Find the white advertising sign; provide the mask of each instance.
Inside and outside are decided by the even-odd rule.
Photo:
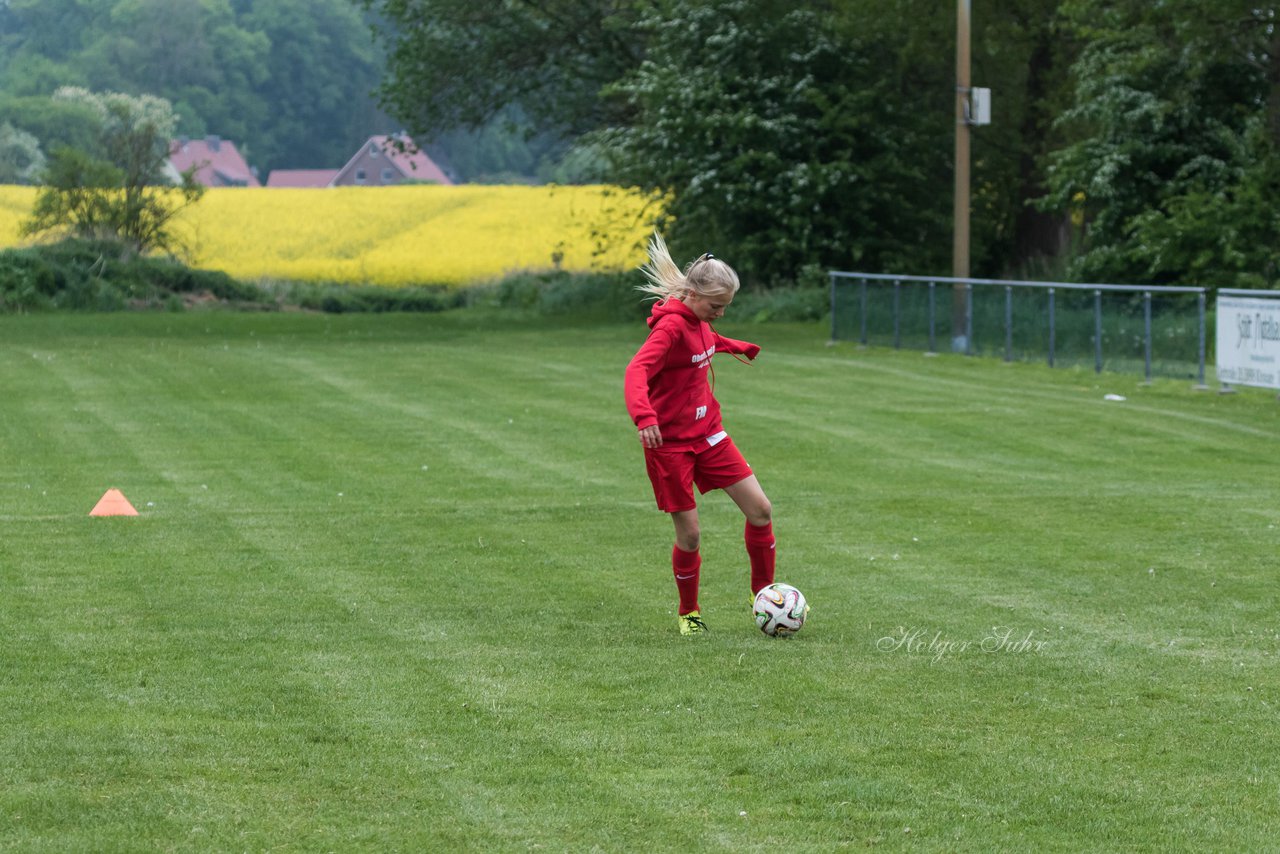
[[[1280,299],[1227,296],[1218,296],[1216,306],[1216,370],[1218,380],[1224,384],[1258,386],[1266,388],[1280,389]]]

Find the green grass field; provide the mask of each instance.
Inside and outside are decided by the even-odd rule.
[[[642,337],[642,326],[545,325],[464,312],[425,316],[137,314],[0,318],[0,520],[0,850],[721,850],[1274,850],[1280,837],[1280,600],[1277,581],[1280,403],[1260,390],[1224,397],[1175,382],[955,357],[827,345],[822,326],[722,326],[765,347],[755,366],[717,362],[726,422],[774,502],[780,579],[800,586],[814,606],[807,627],[789,641],[764,638],[749,618],[741,517],[722,493],[703,500],[703,604],[711,636],[686,640],[675,629],[669,521],[654,508],[637,441],[622,405],[621,372]],[[89,518],[106,488],[119,487],[141,512],[138,518]]]

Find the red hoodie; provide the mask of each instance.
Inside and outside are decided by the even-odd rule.
[[[628,365],[625,376],[625,398],[628,412],[639,430],[655,424],[659,426],[665,450],[694,450],[710,446],[707,440],[722,432],[720,408],[708,380],[708,369],[715,352],[742,354],[753,360],[760,350],[758,345],[721,336],[708,324],[698,319],[690,309],[678,300],[668,299],[655,304],[647,322],[651,329],[649,336]]]

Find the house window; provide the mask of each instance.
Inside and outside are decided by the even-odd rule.
[[[380,152],[379,148],[377,143],[370,143],[369,148],[369,153],[371,157],[375,157],[379,156]]]
[[[366,183],[366,171],[362,169],[358,169],[355,174],[355,182],[358,184],[362,184]]]
[[[393,169],[385,168],[381,170],[381,179],[382,183],[391,183],[394,179],[394,174]]]

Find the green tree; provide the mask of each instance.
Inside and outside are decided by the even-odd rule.
[[[85,35],[107,25],[111,0],[6,0],[0,22],[4,26],[0,33],[0,61],[6,73],[6,88],[18,94],[48,94],[48,89],[32,91],[22,86],[24,71],[42,60],[50,64],[65,68],[84,46]]]
[[[259,91],[269,80],[267,61],[272,46],[265,35],[242,28],[228,0],[112,0],[109,26],[90,32],[87,46],[77,57],[90,87],[135,93],[155,93],[169,101],[183,118],[175,131],[190,136],[216,134],[238,142],[247,158],[256,159],[256,132],[269,122],[271,108]]]
[[[99,124],[98,151],[86,152],[64,146],[55,150],[30,218],[21,224],[24,235],[50,233],[117,240],[140,252],[151,250],[175,251],[181,246],[172,228],[173,216],[202,196],[203,187],[195,183],[191,172],[181,176],[177,189],[163,175],[177,118],[168,102],[152,96],[135,97],[117,93],[96,93],[70,87],[57,92],[57,98],[87,105],[97,116]]]
[[[1280,197],[1280,41],[1277,36],[1278,7],[1242,0],[1174,1],[1158,4],[1077,0],[1065,7],[1070,25],[1085,45],[1075,66],[1076,104],[1063,116],[1073,141],[1053,157],[1048,205],[1060,210],[1078,209],[1085,225],[1083,247],[1072,269],[1081,279],[1244,286],[1275,283],[1280,276],[1280,215],[1274,201]]]
[[[473,130],[462,128],[435,135],[434,147],[459,180],[471,183],[525,183],[541,181],[568,184],[600,180],[603,173],[599,159],[583,160],[570,156],[570,143],[555,132],[539,131],[517,105],[504,109],[483,126]],[[435,159],[437,151],[429,151]]]
[[[47,152],[59,146],[64,145],[85,150],[96,144],[98,121],[95,113],[87,105],[55,99],[50,96],[0,97],[0,121],[7,122],[17,129],[29,133],[38,140],[42,149]]]
[[[0,184],[31,184],[43,172],[45,165],[45,157],[38,140],[34,135],[18,129],[8,122],[2,122],[0,126]]]
[[[398,129],[379,109],[373,96],[382,71],[382,56],[377,49],[365,19],[351,0],[232,0],[240,26],[265,38],[269,46],[265,59],[265,76],[255,91],[270,93],[263,101],[270,114],[246,134],[260,162],[268,168],[317,168],[342,166],[372,133]]]
[[[0,90],[8,97],[44,97],[64,85],[137,94],[153,93],[170,101],[183,118],[176,132],[193,137],[216,134],[235,141],[252,164],[262,168],[339,166],[372,133],[397,129],[378,108],[372,93],[378,82],[382,61],[364,16],[352,0],[11,0],[0,20]]]
[[[572,138],[615,121],[611,102],[600,98],[600,92],[637,66],[646,48],[638,23],[655,4],[644,0],[541,0],[537,3],[502,0],[357,0],[374,14],[380,39],[388,46],[387,74],[380,89],[382,103],[417,132],[430,136],[459,128],[481,129],[506,106],[519,104],[536,128]]]
[[[841,32],[823,3],[682,0],[666,5],[644,21],[650,33],[649,55],[637,70],[612,90],[625,99],[634,120],[601,136],[618,178],[669,196],[667,231],[685,253],[709,250],[728,256],[751,277],[765,282],[792,279],[806,264],[934,267],[944,240],[943,208],[924,196],[946,168],[942,146],[928,143],[928,116],[895,115],[894,75],[881,72],[898,64],[894,46],[884,42],[858,41]]]

